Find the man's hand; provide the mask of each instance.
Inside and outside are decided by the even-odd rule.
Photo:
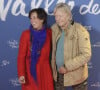
[[[59,69],[59,73],[63,74],[67,73],[67,69],[63,66],[62,65]]]

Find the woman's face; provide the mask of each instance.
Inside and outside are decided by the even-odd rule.
[[[30,22],[32,25],[34,29],[39,30],[43,27],[43,20],[41,20],[37,17],[37,13],[35,12],[33,12],[30,17]]]
[[[64,10],[59,8],[60,9],[57,9],[54,13],[56,23],[62,28],[65,29],[66,26],[67,28],[67,24],[68,25],[70,20],[69,19],[70,15],[69,17],[69,13],[68,15]]]

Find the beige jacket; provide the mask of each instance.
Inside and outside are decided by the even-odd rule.
[[[64,61],[65,67],[69,72],[65,74],[64,75],[64,86],[69,86],[78,84],[82,82],[87,79],[88,75],[88,70],[87,63],[90,59],[91,55],[91,47],[89,34],[85,28],[81,25],[78,23],[74,23],[74,24],[70,26],[67,30],[66,34],[64,38]],[[58,24],[54,24],[51,28],[52,28],[52,45],[53,43],[52,48],[52,59],[51,61],[53,73],[54,80],[57,80],[57,76],[56,63],[56,47],[57,41],[59,38],[61,34],[61,30],[60,29],[57,25]]]

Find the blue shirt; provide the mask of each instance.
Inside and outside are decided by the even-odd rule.
[[[64,31],[62,29],[62,33],[61,36],[58,41],[57,44],[56,59],[57,69],[58,71],[60,67],[64,65]]]

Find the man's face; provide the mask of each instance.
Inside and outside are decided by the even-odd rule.
[[[56,23],[61,27],[66,27],[68,25],[69,21],[69,15],[62,9],[57,9],[54,13]]]

